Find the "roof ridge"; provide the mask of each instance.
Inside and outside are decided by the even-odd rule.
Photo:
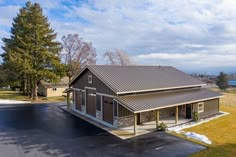
[[[159,65],[111,65],[97,64],[91,64],[89,65],[85,65],[88,66],[99,66],[114,67],[172,67],[173,69],[173,66]]]

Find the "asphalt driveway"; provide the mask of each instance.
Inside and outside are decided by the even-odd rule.
[[[74,116],[64,112],[58,108],[56,104],[41,104],[43,105],[38,105],[23,107],[0,108],[0,157],[59,157],[79,157],[94,156],[98,157],[107,156],[118,156],[116,157],[125,156],[156,156],[154,157],[163,156],[168,157],[179,156],[177,157],[186,156],[204,149],[204,147],[193,143],[167,134],[163,132],[155,132],[137,137],[132,139],[122,140],[95,126]]]

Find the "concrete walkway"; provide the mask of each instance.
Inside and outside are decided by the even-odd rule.
[[[151,122],[147,122],[140,125],[137,125],[136,131],[136,135],[134,136],[138,136],[141,135],[155,131],[156,131],[156,121],[149,121]],[[186,119],[182,118],[178,120],[178,124],[175,123],[175,117],[170,117],[172,118],[160,119],[160,123],[162,122],[167,125],[168,128],[171,127],[187,123],[193,120],[191,119]],[[120,128],[120,129],[125,131],[130,133],[128,134],[133,134],[134,130],[134,127],[132,126],[130,126],[128,127]]]
[[[60,106],[59,108],[84,120],[110,133],[122,139],[127,139],[131,138],[145,134],[156,131],[156,122],[154,121],[149,122],[141,124],[142,125],[137,125],[136,134],[136,135],[133,134],[134,128],[133,126],[128,127],[120,128],[109,127],[102,124],[96,121],[95,121],[88,117],[84,115],[82,115],[70,110],[68,110],[66,106]],[[175,126],[178,125],[189,122],[190,121],[192,120],[187,119],[179,119],[179,123],[177,124],[175,124],[175,120],[173,116],[173,119],[160,119],[160,123],[163,122],[169,127]]]

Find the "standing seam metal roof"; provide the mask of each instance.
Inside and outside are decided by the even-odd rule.
[[[98,65],[88,65],[87,68],[91,71],[110,87],[114,92],[119,93],[124,92],[131,93],[136,91],[149,90],[158,90],[172,88],[179,88],[185,86],[202,86],[204,83],[170,66],[130,66]]]
[[[206,100],[219,97],[223,95],[222,94],[202,88],[199,89],[185,90],[184,90],[172,92],[167,92],[159,93],[130,95],[124,96],[120,96],[116,98],[119,102],[123,104],[133,112],[138,112],[143,111],[152,110],[160,108],[165,108],[163,107],[178,105],[186,103],[198,102],[202,100]]]

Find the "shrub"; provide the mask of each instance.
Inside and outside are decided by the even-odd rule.
[[[198,112],[193,112],[193,119],[196,123],[199,119],[199,117]]]
[[[165,131],[167,127],[167,125],[163,122],[161,123],[160,124],[157,128],[157,130],[161,131]]]

